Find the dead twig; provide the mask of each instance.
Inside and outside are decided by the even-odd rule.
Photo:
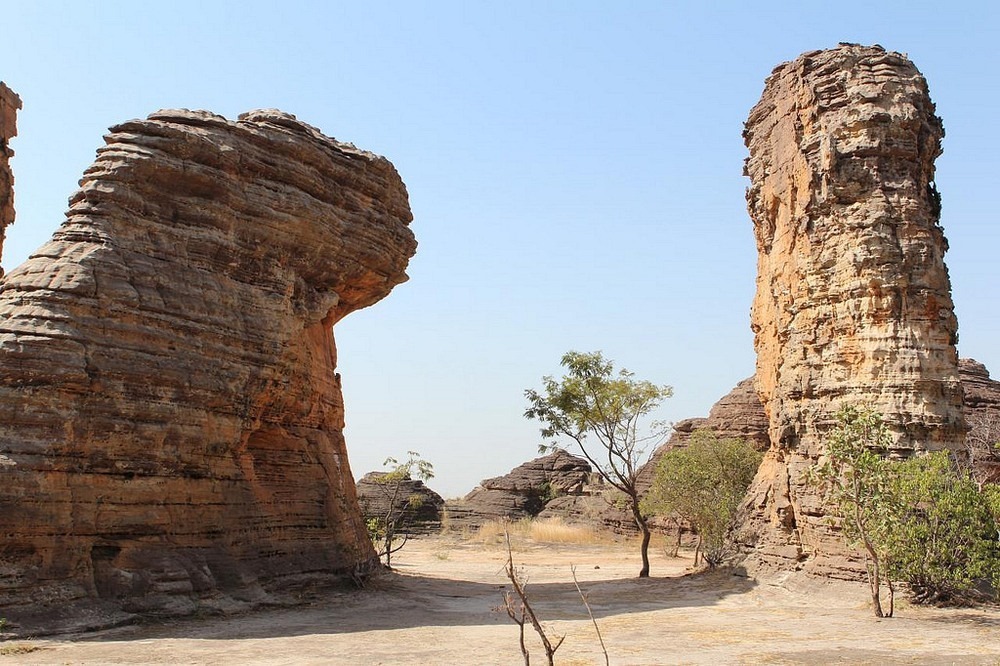
[[[504,522],[504,533],[508,554],[505,571],[514,591],[513,596],[507,589],[503,593],[503,608],[511,619],[518,624],[520,631],[520,647],[524,660],[525,666],[530,666],[530,657],[524,642],[524,625],[529,622],[541,640],[546,654],[548,665],[553,666],[555,652],[561,645],[565,636],[560,637],[553,643],[546,634],[534,611],[531,607],[525,592],[525,582],[518,573],[513,563],[512,548],[507,523]],[[514,595],[518,597],[515,602]]]
[[[600,630],[586,596],[580,587],[575,571],[575,565],[571,565],[571,571],[574,584],[593,624],[603,652],[606,666],[610,664],[607,650]]]

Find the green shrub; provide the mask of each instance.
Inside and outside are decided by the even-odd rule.
[[[838,423],[827,441],[827,452],[812,470],[808,478],[825,489],[828,500],[839,512],[844,534],[850,544],[864,548],[875,616],[893,616],[894,582],[906,583],[918,603],[964,603],[982,596],[981,587],[1000,582],[1000,547],[997,530],[1000,513],[1000,492],[988,487],[984,490],[944,452],[936,452],[899,462],[886,459],[892,438],[880,415],[869,409],[848,406],[838,413]],[[880,589],[884,583],[888,588],[889,612],[883,612]]]
[[[728,536],[738,508],[762,460],[762,454],[743,440],[734,438],[719,439],[711,430],[699,430],[694,433],[686,446],[675,448],[665,453],[658,464],[655,479],[644,499],[644,510],[660,515],[678,518],[689,523],[699,536],[699,549],[709,567],[713,568],[722,563],[729,554]]]
[[[996,523],[988,494],[980,491],[974,480],[958,470],[945,452],[936,452],[892,465],[887,494],[888,505],[878,536],[889,556],[887,566],[889,575],[908,584],[914,599],[919,602],[944,603],[963,603],[980,595],[977,589],[985,583],[996,581],[1000,572],[1000,552]]]

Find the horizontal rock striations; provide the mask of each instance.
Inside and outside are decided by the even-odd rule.
[[[517,519],[538,516],[548,509],[544,516],[574,519],[586,513],[594,514],[591,504],[595,510],[603,508],[604,502],[592,492],[591,483],[595,480],[592,468],[585,459],[559,449],[551,453],[524,463],[502,476],[484,480],[460,501],[449,501],[446,507],[452,526],[478,526],[487,521],[505,518]]]
[[[13,223],[15,216],[13,201],[13,175],[9,166],[9,160],[14,154],[9,145],[10,140],[17,135],[16,124],[16,113],[22,106],[20,98],[2,82],[0,82],[0,258],[2,258],[2,253],[6,227]],[[4,275],[0,265],[0,278]]]
[[[960,359],[959,370],[963,388],[965,418],[969,428],[966,438],[966,445],[974,478],[981,482],[1000,483],[1000,381],[994,380],[985,366],[972,359]]]
[[[757,291],[751,316],[757,354],[757,387],[767,412],[772,445],[750,492],[747,543],[756,562],[786,570],[816,552],[811,565],[822,570],[825,556],[841,548],[824,519],[826,510],[815,490],[804,484],[803,473],[824,450],[824,436],[834,425],[834,415],[845,404],[870,405],[884,416],[894,435],[893,455],[906,456],[918,451],[961,448],[965,432],[956,351],[957,327],[944,260],[947,243],[938,222],[940,205],[933,178],[943,130],[922,76],[904,56],[878,48],[844,44],[834,50],[810,52],[773,70],[759,104],[751,111],[744,135],[750,154],[745,167],[751,182],[747,195],[758,251]]]
[[[50,241],[0,283],[0,602],[7,618],[30,617],[29,606],[99,600],[126,611],[186,612],[198,607],[257,601],[287,587],[362,569],[376,562],[360,513],[344,444],[344,409],[331,326],[352,311],[375,303],[406,279],[405,269],[416,248],[405,186],[389,161],[329,138],[289,115],[274,110],[252,111],[234,122],[208,112],[162,111],[113,127],[71,201],[66,221]]]
[[[362,515],[365,520],[384,520],[389,515],[391,520],[398,518],[399,533],[427,533],[440,531],[445,501],[438,493],[426,486],[423,480],[407,478],[384,478],[390,473],[382,471],[373,471],[364,475],[357,483],[357,493]]]

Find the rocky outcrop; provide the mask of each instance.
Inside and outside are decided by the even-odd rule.
[[[972,359],[960,359],[959,368],[963,389],[965,418],[969,428],[966,440],[967,448],[974,477],[982,482],[1000,483],[1000,381],[992,380],[986,366]]]
[[[343,438],[344,412],[332,325],[353,311],[375,303],[406,279],[405,268],[415,248],[406,188],[388,160],[333,140],[282,111],[252,111],[233,121],[208,113],[173,109],[112,127],[52,240],[0,282],[0,605],[6,617],[29,628],[38,605],[58,605],[62,611],[97,602],[127,612],[178,613],[268,600],[288,588],[363,569],[377,562],[361,517]]]
[[[956,350],[957,328],[943,256],[948,246],[938,222],[940,204],[933,180],[943,130],[922,76],[904,56],[875,47],[844,44],[832,50],[810,52],[775,69],[749,118],[744,135],[750,154],[745,167],[751,182],[747,195],[758,251],[757,291],[751,314],[757,357],[757,388],[768,414],[771,445],[748,500],[746,545],[753,560],[765,567],[795,568],[808,559],[808,568],[834,574],[843,564],[820,497],[803,482],[803,473],[823,450],[824,435],[834,426],[834,414],[845,404],[870,405],[883,415],[893,434],[892,456],[907,456],[918,451],[961,448],[965,432]]]
[[[422,480],[418,479],[392,477],[386,478],[389,472],[373,471],[362,477],[357,483],[357,493],[363,517],[366,521],[370,519],[384,519],[387,515],[400,516],[400,532],[425,533],[438,531],[441,527],[445,501],[439,494],[426,486]]]
[[[702,429],[712,430],[720,439],[733,438],[742,439],[753,444],[756,449],[764,452],[771,445],[768,436],[768,419],[756,390],[753,376],[739,382],[731,391],[712,406],[708,416],[685,419],[674,424],[671,436],[665,444],[654,451],[649,460],[639,471],[637,485],[641,492],[645,492],[653,482],[657,465],[664,454],[673,448],[685,446],[695,431]]]
[[[696,430],[709,429],[721,438],[739,438],[752,442],[759,451],[766,451],[770,448],[767,413],[754,387],[754,376],[742,381],[729,393],[714,404],[707,417],[697,417],[685,419],[675,424],[669,441],[653,453],[649,462],[640,469],[639,476],[640,487],[644,493],[653,482],[656,466],[664,453],[673,448],[684,446]],[[966,449],[979,452],[972,458],[974,472],[979,478],[1000,483],[1000,447],[995,446],[1000,440],[1000,382],[993,380],[985,366],[971,359],[959,359],[959,372],[964,398],[965,418],[970,427],[966,440]],[[603,522],[620,531],[635,531],[627,512],[609,509],[602,514]],[[654,517],[652,524],[660,531],[671,532],[677,529],[673,523]]]
[[[22,106],[20,98],[0,80],[0,258],[2,258],[2,253],[6,227],[13,223],[15,217],[13,185],[13,175],[9,166],[9,160],[15,154],[9,146],[10,140],[16,136],[16,113]],[[0,277],[3,277],[3,269],[0,265]]]
[[[586,512],[582,498],[591,498],[592,467],[586,460],[559,449],[550,454],[527,462],[502,476],[484,480],[459,502],[450,502],[447,507],[450,521],[454,526],[477,526],[487,521],[507,517],[514,519],[539,516],[554,500],[559,500],[544,517],[574,518]]]

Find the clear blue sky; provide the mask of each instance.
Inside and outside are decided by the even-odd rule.
[[[946,127],[945,153],[937,162],[951,275],[960,325],[960,354],[982,360],[1000,376],[1000,334],[995,259],[1000,253],[996,198],[1000,188],[1000,14],[995,3],[911,2],[475,2],[201,2],[17,2],[3,7],[1,78],[24,99],[15,149],[17,223],[10,228],[2,263],[9,270],[45,241],[62,220],[67,200],[109,125],[167,107],[205,108],[232,117],[252,108],[280,107],[333,136],[389,157],[408,185],[419,247],[408,272],[412,278],[381,303],[351,316],[336,328],[347,409],[347,442],[355,474],[378,468],[385,457],[417,449],[437,467],[433,488],[453,497],[537,454],[538,426],[522,418],[524,388],[537,387],[543,374],[558,374],[562,352],[599,350],[643,377],[676,389],[660,416],[671,421],[706,414],[712,403],[753,370],[754,358],[748,320],[755,279],[755,247],[744,201],[742,124],[773,67],[806,51],[852,41],[907,52],[925,75]]]

